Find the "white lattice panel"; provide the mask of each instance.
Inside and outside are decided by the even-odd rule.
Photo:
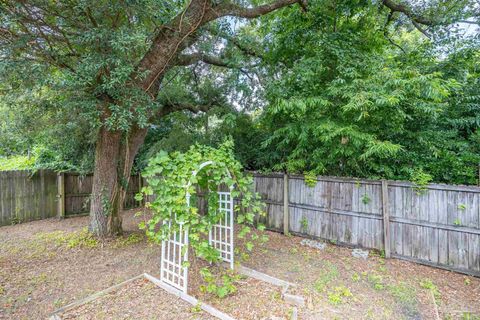
[[[219,214],[221,214],[221,218],[217,225],[215,223],[209,233],[209,244],[220,252],[222,260],[229,263],[232,270],[234,266],[234,224],[233,203],[233,199],[230,192],[218,192],[219,199],[218,203],[219,207]]]
[[[160,273],[160,280],[186,293],[188,285],[188,267],[183,263],[188,261],[188,229],[184,228],[181,223],[177,232],[172,232],[169,239],[162,241],[161,268]],[[171,221],[168,221],[169,227],[171,230]]]

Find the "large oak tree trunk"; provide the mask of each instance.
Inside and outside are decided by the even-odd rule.
[[[120,194],[118,176],[119,153],[122,135],[120,131],[110,131],[102,127],[98,134],[95,153],[95,164],[93,178],[93,184],[91,201],[89,230],[99,237],[103,237],[121,232],[121,221],[119,215],[118,199]]]
[[[120,214],[123,209],[123,205],[130,177],[134,159],[146,136],[147,130],[135,127],[127,134],[117,131],[109,131],[103,127],[99,132],[96,144],[95,157],[95,166],[93,178],[93,184],[90,214],[90,223],[89,230],[99,237],[114,236],[122,233],[122,222]]]

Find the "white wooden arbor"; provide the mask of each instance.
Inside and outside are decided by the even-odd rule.
[[[160,281],[165,283],[186,293],[188,288],[188,256],[189,236],[188,227],[182,222],[176,222],[176,213],[172,213],[170,220],[162,222],[167,225],[170,231],[172,228],[172,218],[175,225],[178,225],[178,229],[173,232],[169,232],[169,238],[162,241],[162,246],[160,273]],[[220,221],[209,230],[209,245],[219,251],[221,259],[229,264],[232,270],[234,267],[234,220],[233,199],[231,193],[234,186],[232,184],[226,192],[217,191],[218,197],[218,214],[221,214]],[[213,164],[212,160],[201,163],[196,171],[193,171],[190,179],[185,187],[187,189],[186,198],[186,203],[189,208],[191,194],[187,191],[191,185],[191,180],[204,168]],[[226,174],[230,176],[229,170],[226,170]]]

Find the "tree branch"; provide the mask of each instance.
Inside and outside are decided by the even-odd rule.
[[[439,22],[422,16],[417,14],[409,7],[403,4],[399,4],[392,0],[382,0],[382,4],[390,9],[391,11],[396,12],[400,12],[406,15],[413,22],[424,25],[428,26],[432,26],[438,24]]]
[[[456,21],[458,23],[472,24],[476,25],[480,25],[480,21],[463,20],[462,20]]]
[[[176,112],[186,110],[192,112],[192,113],[207,112],[216,104],[214,100],[212,102],[206,105],[202,105],[187,103],[173,102],[169,102],[163,105],[163,106],[156,115],[158,117],[163,117],[174,112]]]
[[[237,69],[244,75],[252,81],[253,79],[247,70],[228,62],[223,60],[220,58],[208,55],[201,53],[193,53],[195,54],[183,55],[179,55],[177,59],[176,66],[186,66],[194,64],[200,61],[211,65],[233,69]]]
[[[175,65],[180,66],[186,66],[194,64],[201,61],[207,64],[223,67],[234,67],[234,66],[220,58],[212,56],[202,53],[194,53],[190,54],[184,54],[180,55],[177,57]]]
[[[307,7],[307,0],[278,0],[269,4],[262,5],[251,8],[246,8],[230,2],[225,2],[220,4],[212,9],[212,15],[208,21],[218,18],[226,16],[232,16],[250,19],[256,18],[274,11],[281,8],[297,3],[304,9]]]
[[[246,45],[240,42],[236,37],[228,35],[228,34],[220,32],[220,31],[213,28],[207,28],[208,32],[213,35],[222,38],[231,43],[244,54],[253,57],[262,59],[264,57],[260,53],[253,49],[251,45]]]

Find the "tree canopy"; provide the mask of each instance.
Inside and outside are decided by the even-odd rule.
[[[229,134],[235,141],[235,153],[248,169],[407,179],[422,175],[441,182],[476,184],[479,158],[478,31],[479,7],[475,0],[441,0],[419,1],[383,0],[330,0],[214,1],[206,0],[174,1],[145,0],[129,1],[100,1],[84,0],[62,1],[41,0],[19,1],[1,0],[0,9],[0,156],[25,156],[38,167],[94,173],[90,229],[99,235],[119,232],[119,213],[132,169],[141,170],[157,150],[184,151],[195,142],[216,146]]]

